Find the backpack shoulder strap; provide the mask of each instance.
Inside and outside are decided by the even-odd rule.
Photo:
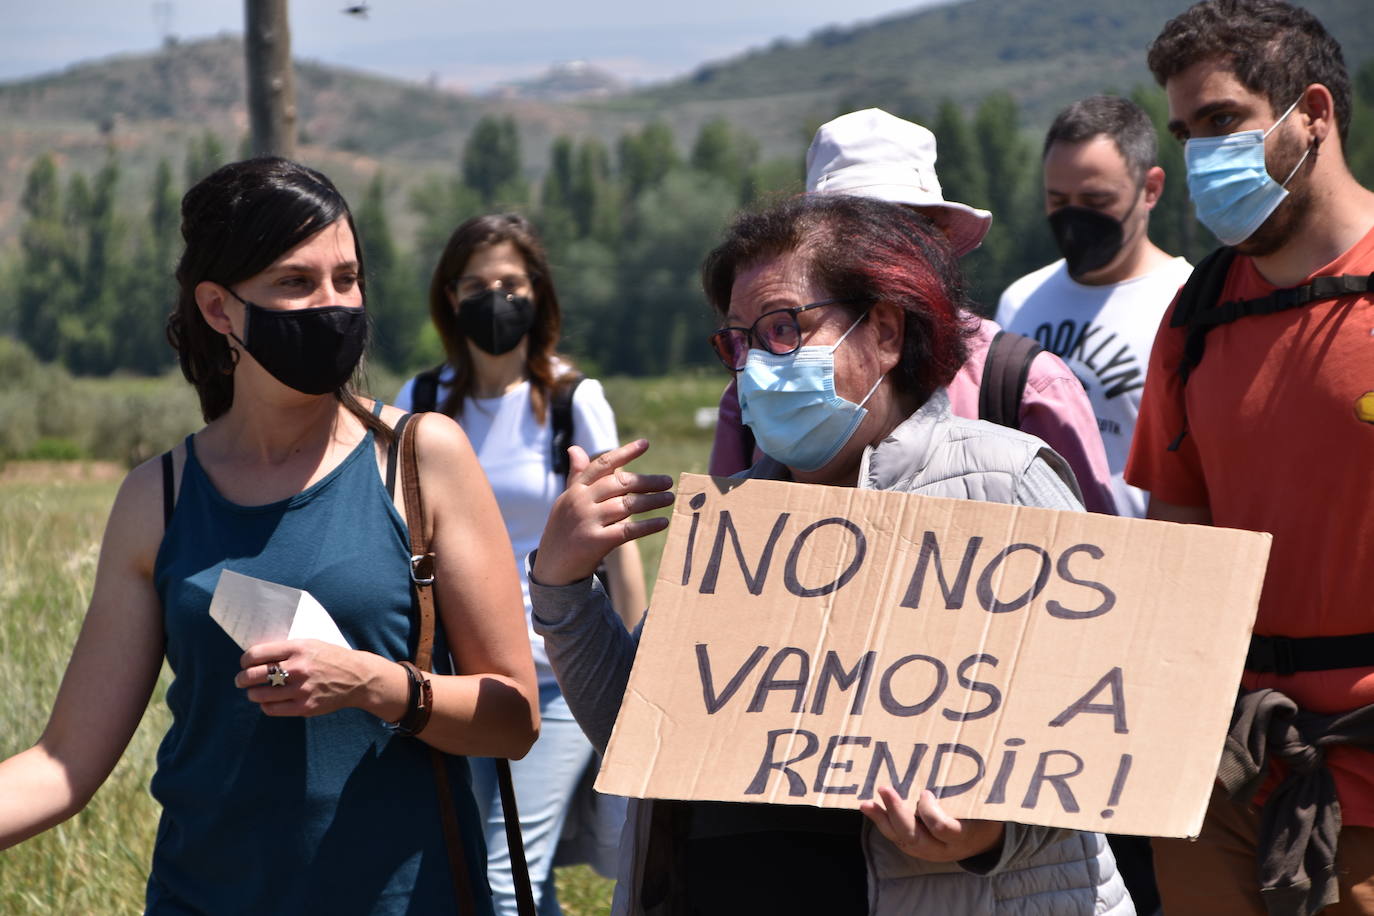
[[[164,530],[170,527],[171,520],[174,510],[176,497],[174,475],[174,465],[172,451],[168,450],[162,454],[161,459],[163,498]]]
[[[1188,328],[1182,359],[1177,369],[1185,385],[1190,373],[1200,363],[1205,346],[1205,337],[1209,326],[1197,324],[1196,318],[1219,301],[1236,252],[1234,248],[1224,246],[1213,251],[1199,262],[1181,289],[1170,323],[1171,328]]]
[[[434,411],[437,407],[437,395],[440,376],[445,364],[441,364],[416,375],[412,388],[412,400],[411,411],[417,413]]]
[[[988,349],[979,390],[979,419],[1019,430],[1020,407],[1031,364],[1043,349],[1034,339],[1004,330],[997,333]]]
[[[554,386],[550,400],[550,421],[552,432],[552,467],[557,475],[566,479],[569,472],[569,460],[566,449],[572,444],[573,434],[573,416],[572,405],[575,391],[584,379],[580,373],[573,373],[562,378]]]

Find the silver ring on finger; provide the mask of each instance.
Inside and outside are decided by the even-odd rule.
[[[289,678],[289,673],[279,665],[274,663],[269,665],[267,677],[271,686],[276,687],[283,687],[287,686]]]

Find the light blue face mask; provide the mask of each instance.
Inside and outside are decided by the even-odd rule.
[[[1288,195],[1286,186],[1311,152],[1311,145],[1281,185],[1268,174],[1265,159],[1265,140],[1288,116],[1298,104],[1296,100],[1268,130],[1253,129],[1219,137],[1190,139],[1184,144],[1188,186],[1198,219],[1226,246],[1236,245],[1246,240],[1261,226]]]
[[[868,412],[863,406],[883,380],[881,375],[858,405],[836,394],[834,351],[862,320],[863,315],[831,346],[804,346],[790,354],[779,356],[751,347],[737,379],[743,422],[749,426],[762,452],[796,471],[815,471],[829,463],[852,436]]]

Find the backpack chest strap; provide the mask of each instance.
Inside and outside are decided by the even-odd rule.
[[[1308,305],[1315,302],[1374,292],[1374,275],[1341,275],[1314,278],[1312,282],[1301,286],[1276,290],[1265,296],[1251,299],[1226,301],[1211,308],[1200,308],[1191,315],[1187,325],[1192,328],[1210,328],[1230,323],[1245,317],[1267,315]]]

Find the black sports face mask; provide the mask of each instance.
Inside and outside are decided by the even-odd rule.
[[[363,307],[329,306],[301,309],[269,309],[245,300],[230,288],[231,294],[246,306],[244,340],[229,334],[275,378],[286,386],[306,394],[319,395],[338,390],[351,378],[360,361],[366,345],[368,333],[367,317]]]
[[[1124,243],[1123,222],[1094,209],[1067,205],[1049,214],[1048,221],[1056,243],[1066,261],[1069,275],[1077,277],[1105,267],[1118,255]]]
[[[457,316],[458,325],[469,339],[482,350],[493,355],[501,355],[515,348],[534,325],[536,310],[530,297],[513,295],[499,289],[489,289],[460,301]]]

